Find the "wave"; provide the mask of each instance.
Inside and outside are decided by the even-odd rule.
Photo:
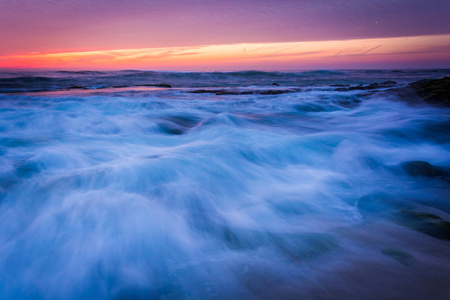
[[[190,75],[189,88],[159,88],[137,91],[128,88],[102,89],[80,93],[0,94],[0,299],[191,299],[284,299],[341,297],[347,299],[382,297],[387,289],[394,298],[427,298],[431,285],[436,299],[448,296],[449,233],[450,209],[448,198],[450,184],[449,109],[422,105],[411,106],[379,93],[367,95],[368,91],[336,91],[336,87],[307,87],[292,93],[262,94],[188,93],[199,89],[191,86],[200,83],[217,84],[217,78],[224,76],[223,83],[234,84],[228,73],[149,73],[143,77],[182,85]],[[95,80],[86,82],[91,74],[76,74],[81,80],[67,79],[66,73],[52,82],[117,85],[120,72],[107,72],[111,82],[92,75]],[[287,90],[282,86],[255,87],[255,82],[268,78],[266,73],[238,74],[234,78],[259,78],[249,87],[226,86],[225,91]],[[277,72],[278,78],[299,78]],[[359,80],[348,81],[352,87],[360,85]],[[223,89],[201,88],[212,92]],[[353,287],[358,277],[358,289]]]
[[[68,71],[46,72],[0,72],[0,93],[15,93],[39,91],[64,90],[73,87],[80,87],[89,88],[96,87],[111,88],[117,86],[132,86],[159,85],[163,84],[179,88],[226,87],[245,87],[274,85],[288,87],[323,86],[358,84],[364,85],[396,80],[401,84],[409,83],[420,79],[435,78],[440,75],[445,76],[450,74],[450,70],[418,70],[401,73],[396,73],[389,70],[350,70],[342,71],[324,70],[297,72],[274,72],[252,71],[226,72],[163,72],[128,70],[120,71]]]

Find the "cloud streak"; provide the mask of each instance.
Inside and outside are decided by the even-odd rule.
[[[52,53],[30,53],[0,56],[0,68],[93,69],[124,69],[173,70],[210,70],[214,69],[227,70],[250,69],[263,69],[298,70],[310,68],[330,68],[365,67],[364,63],[376,68],[397,67],[420,67],[420,63],[434,63],[441,67],[450,67],[450,58],[447,50],[450,48],[450,35],[434,35],[403,38],[384,38],[322,41],[310,42],[266,43],[247,43],[185,47],[175,47],[109,50],[99,51],[84,51]]]

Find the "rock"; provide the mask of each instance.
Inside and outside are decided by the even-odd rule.
[[[427,80],[428,79],[418,81],[410,84],[407,87],[411,89],[427,102],[429,103],[441,105],[449,107],[450,105],[450,77],[445,77],[441,79]]]
[[[155,87],[168,88],[172,88],[172,86],[168,84],[143,84],[139,86],[142,86]],[[140,85],[136,85],[138,86]]]
[[[336,87],[348,87],[351,85],[345,84],[334,84],[329,86]]]
[[[410,103],[418,103],[417,98],[421,99],[427,103],[433,105],[446,107],[450,107],[450,77],[445,77],[441,79],[426,79],[417,81],[409,84],[403,88],[393,89],[389,91],[394,93],[401,99]]]
[[[260,95],[274,95],[290,93],[296,92],[300,92],[302,90],[298,89],[286,89],[268,90],[264,89],[258,90],[250,90],[218,89],[198,89],[200,90],[195,90],[187,91],[187,93],[202,94],[228,95],[253,95],[251,94]]]
[[[431,177],[429,178],[435,177],[439,177],[444,175],[444,172],[439,168],[434,166],[427,162],[423,161],[409,161],[402,163],[401,166],[405,172],[412,176],[418,177],[416,176]]]
[[[395,86],[398,83],[395,81],[383,81],[385,82],[378,83],[374,83],[366,85],[362,85],[362,84],[356,86],[352,86],[347,89],[350,90],[372,90],[382,88],[387,88]],[[342,91],[344,90],[336,89],[334,90],[337,91]]]
[[[340,88],[335,88],[334,91],[339,91],[344,92],[350,90],[348,88],[342,87],[338,87]]]
[[[366,90],[367,88],[361,84],[360,85],[354,86],[349,87],[348,90]]]
[[[414,261],[415,260],[413,256],[406,252],[401,249],[392,247],[386,247],[380,252],[384,255],[392,258],[398,262],[406,266],[411,266]]]
[[[167,88],[172,88],[172,86],[168,84],[158,84],[154,86],[158,87]]]
[[[438,239],[448,241],[450,240],[450,222],[444,220],[438,216],[432,214],[415,211],[408,210],[399,211],[396,215],[397,219],[396,220],[399,224],[410,228],[414,230]]]

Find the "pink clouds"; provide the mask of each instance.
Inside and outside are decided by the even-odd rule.
[[[35,53],[0,56],[0,68],[47,68],[70,69],[129,69],[170,70],[241,70],[250,69],[273,70],[294,70],[324,68],[368,68],[443,67],[449,67],[450,35],[437,35],[435,36],[419,36],[415,37],[362,39],[306,42],[270,43],[253,43],[197,46],[109,50],[50,53]]]

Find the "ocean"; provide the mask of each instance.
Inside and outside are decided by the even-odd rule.
[[[0,72],[0,299],[444,299],[450,296],[450,108],[427,105],[418,99],[406,101],[391,91],[418,80],[450,76],[448,70],[361,70],[282,72],[159,72],[130,70],[118,71]]]

